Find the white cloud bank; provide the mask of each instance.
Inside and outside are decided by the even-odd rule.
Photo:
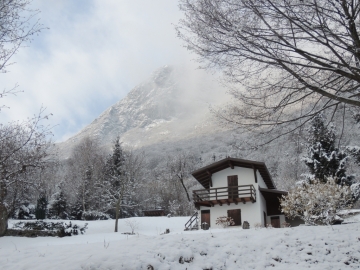
[[[22,48],[12,60],[17,63],[9,67],[9,73],[0,75],[0,85],[1,89],[13,87],[16,83],[20,85],[19,89],[25,91],[16,96],[1,99],[0,103],[11,108],[0,111],[0,119],[2,123],[13,120],[20,120],[37,113],[42,105],[47,108],[47,112],[54,115],[49,121],[49,125],[56,125],[54,129],[55,140],[62,140],[77,132],[83,127],[88,124],[103,111],[123,97],[137,84],[146,78],[156,69],[167,64],[175,64],[195,66],[190,60],[195,56],[189,54],[182,46],[182,42],[176,36],[173,24],[177,23],[181,15],[176,1],[162,0],[82,0],[78,1],[68,0],[34,0],[31,7],[41,9],[41,22],[51,29],[42,31],[28,47]]]

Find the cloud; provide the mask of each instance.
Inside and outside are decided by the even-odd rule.
[[[61,1],[37,0],[32,3],[33,8],[41,9],[41,22],[50,29],[41,32],[28,47],[22,48],[13,59],[16,63],[9,68],[9,73],[0,75],[0,87],[9,89],[17,83],[24,92],[17,95],[1,99],[0,103],[11,107],[0,112],[0,119],[2,123],[13,120],[20,120],[37,113],[42,105],[46,107],[48,113],[55,114],[49,121],[49,125],[54,125],[55,140],[62,140],[75,133],[94,119],[103,111],[123,97],[135,86],[146,78],[156,69],[167,64],[194,65],[190,61],[193,57],[181,46],[182,42],[177,39],[173,24],[177,23],[181,16],[176,1],[162,0],[141,0],[131,1],[101,0]]]

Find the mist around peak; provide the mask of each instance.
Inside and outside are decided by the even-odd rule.
[[[61,154],[65,157],[82,138],[89,137],[97,140],[106,148],[110,147],[112,140],[119,135],[126,146],[139,147],[165,141],[175,141],[219,131],[209,111],[209,106],[218,106],[223,103],[229,98],[224,89],[220,85],[216,74],[211,74],[199,69],[190,69],[184,66],[174,66],[166,65],[156,70],[145,80],[136,86],[122,99],[107,109],[89,125],[84,128],[77,134],[59,145]]]

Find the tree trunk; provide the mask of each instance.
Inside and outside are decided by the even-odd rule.
[[[0,237],[4,235],[7,229],[8,223],[8,219],[7,210],[4,204],[2,203],[0,203]]]
[[[179,177],[180,179],[180,181],[186,193],[188,201],[191,202],[190,195],[189,197],[188,191],[185,185],[184,184],[183,179]]]
[[[116,220],[115,221],[115,232],[118,232],[118,223],[120,208],[120,198],[116,203],[115,216]]]
[[[4,235],[7,229],[8,223],[8,216],[7,209],[4,204],[4,201],[7,194],[7,189],[4,181],[0,181],[0,237]]]

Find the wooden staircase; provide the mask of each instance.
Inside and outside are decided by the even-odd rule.
[[[184,231],[194,230],[198,230],[198,221],[199,217],[198,216],[198,212],[196,211],[191,217],[187,223],[186,222]]]

